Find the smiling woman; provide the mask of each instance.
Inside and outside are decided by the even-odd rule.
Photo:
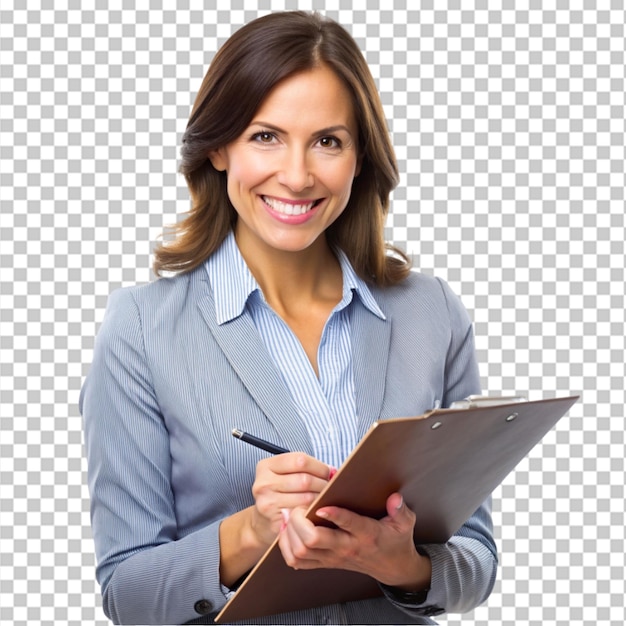
[[[246,262],[280,251],[304,252],[313,245],[316,258],[321,261],[325,255],[332,255],[323,235],[326,230],[343,212],[348,202],[359,162],[357,141],[358,131],[350,95],[345,86],[326,65],[285,78],[267,96],[250,125],[235,142],[210,153],[210,159],[215,169],[226,172],[229,198],[238,216],[235,228],[237,242]],[[335,135],[329,135],[329,128],[334,129]]]
[[[316,106],[325,101],[325,118],[330,119],[335,96],[329,91],[318,92],[309,84],[308,99],[304,94],[292,93],[294,109],[282,104],[274,112],[278,119],[267,119],[261,114],[276,89],[284,89],[283,81],[302,73],[314,74],[318,89],[338,89],[342,106],[350,109],[345,150],[352,149],[358,156],[358,177],[354,179],[344,213],[326,233],[329,243],[343,250],[359,276],[381,285],[392,284],[405,278],[409,270],[409,263],[404,253],[385,244],[383,234],[390,193],[398,181],[396,162],[376,85],[356,43],[340,25],[317,15],[298,12],[268,14],[234,33],[216,55],[198,93],[183,140],[181,171],[185,176],[192,195],[193,205],[187,218],[174,227],[179,237],[174,241],[155,250],[155,272],[189,270],[198,266],[218,247],[237,219],[237,213],[228,199],[225,179],[207,156],[242,139],[255,120],[262,123],[254,129],[262,143],[279,141],[287,112],[293,118],[317,113]],[[312,132],[321,132],[320,140],[342,141],[334,121],[325,130],[321,116]]]
[[[383,233],[390,193],[397,181],[396,165],[375,83],[354,40],[341,26],[316,14],[286,12],[261,17],[234,34],[217,53],[202,83],[183,140],[181,169],[191,191],[192,209],[176,228],[176,239],[156,249],[155,272],[174,272],[174,276],[112,294],[94,349],[94,360],[79,401],[84,418],[93,529],[104,610],[115,623],[212,623],[234,589],[276,540],[286,564],[297,569],[347,569],[366,574],[377,582],[380,596],[255,619],[255,623],[429,624],[431,614],[469,611],[488,597],[495,580],[496,554],[487,500],[446,544],[414,544],[415,516],[398,492],[387,494],[387,516],[377,520],[334,506],[317,511],[332,527],[312,524],[304,513],[375,420],[418,414],[480,392],[471,323],[465,309],[443,281],[412,272],[405,254],[385,244]],[[232,430],[243,430],[290,451],[272,457],[231,437]]]

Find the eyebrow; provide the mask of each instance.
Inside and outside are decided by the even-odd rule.
[[[336,125],[327,127],[314,132],[311,136],[321,136],[329,134],[342,130],[348,133],[348,135],[352,136],[347,126],[343,125]],[[255,120],[251,122],[250,126],[255,125],[261,126],[277,132],[284,134],[288,134],[287,131],[273,124],[269,123],[259,120]]]

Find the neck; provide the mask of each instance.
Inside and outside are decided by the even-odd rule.
[[[251,272],[259,284],[266,300],[275,310],[290,308],[290,303],[304,303],[321,299],[340,301],[343,283],[340,264],[322,235],[316,242],[305,250],[294,252],[271,249],[255,249],[253,254],[240,247],[241,253]]]

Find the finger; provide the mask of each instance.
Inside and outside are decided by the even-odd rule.
[[[308,508],[317,496],[315,493],[298,493],[256,492],[255,497],[256,508],[263,516],[271,520],[278,520],[280,517],[280,509]]]
[[[415,522],[415,514],[406,504],[401,494],[399,493],[393,493],[388,497],[386,502],[387,518],[397,529],[402,531],[408,528],[413,529]]]
[[[287,564],[295,569],[304,568],[308,569],[315,566],[316,559],[315,538],[315,528],[311,522],[305,517],[303,509],[294,509],[293,511],[282,511],[283,523],[279,539],[279,546],[284,559]]]
[[[321,479],[306,473],[296,473],[292,474],[274,474],[270,476],[264,477],[259,480],[261,489],[269,490],[281,493],[311,493],[318,494],[325,488],[327,481]]]
[[[316,549],[319,539],[316,527],[305,515],[305,509],[301,508],[297,508],[290,511],[288,525],[287,523],[286,531],[290,539],[295,554],[300,558],[304,558],[307,549]]]
[[[404,506],[404,501],[402,495],[399,493],[392,493],[388,498],[386,502],[386,507],[387,513],[389,517],[393,518],[398,515]]]
[[[279,536],[278,545],[284,560],[287,565],[294,569],[314,569],[322,567],[327,568],[337,568],[337,563],[333,561],[325,561],[324,558],[317,558],[320,556],[328,555],[328,551],[308,551],[304,552],[304,556],[296,556],[295,551],[300,551],[302,548],[293,543],[287,532],[283,531]]]
[[[316,516],[331,522],[340,529],[350,534],[357,534],[362,530],[364,526],[373,521],[369,518],[364,517],[344,508],[328,506],[320,508],[316,512]]]
[[[268,468],[276,474],[288,474],[301,473],[308,474],[326,481],[329,477],[330,470],[329,466],[315,458],[301,452],[294,452],[277,455],[258,462],[267,464]]]
[[[264,468],[257,468],[257,473],[254,484],[253,489],[259,492],[266,492],[273,491],[285,493],[310,492],[317,494],[325,488],[327,484],[326,480],[305,472],[293,472],[289,473],[275,472],[265,466]]]
[[[257,469],[253,492],[259,494],[274,491],[284,493],[308,492],[316,494],[320,493],[327,485],[327,477],[329,473],[329,467],[313,459],[314,463],[309,463],[306,455],[297,454],[286,461],[278,462],[274,459],[264,459],[257,464]]]
[[[283,516],[283,523],[279,534],[278,545],[284,560],[286,564],[292,567],[296,568],[296,560],[292,552],[290,540],[286,531],[287,523]]]

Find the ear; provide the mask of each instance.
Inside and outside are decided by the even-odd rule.
[[[218,171],[227,171],[227,162],[226,153],[224,148],[218,148],[220,149],[209,151],[208,157],[212,164],[214,168]]]

